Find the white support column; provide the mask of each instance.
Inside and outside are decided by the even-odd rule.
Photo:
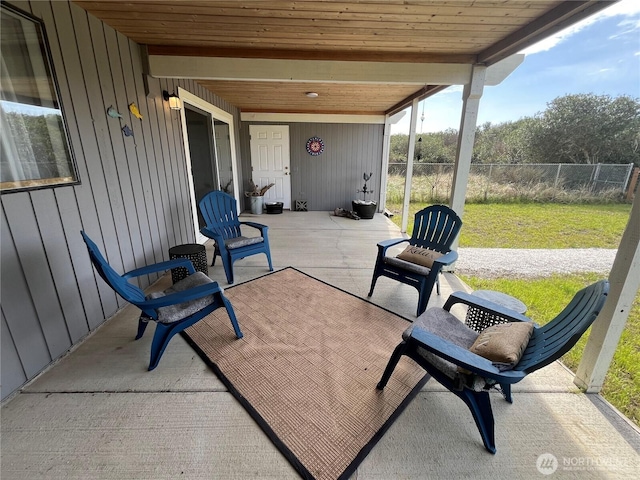
[[[401,232],[406,234],[408,223],[410,198],[413,169],[413,162],[415,150],[415,141],[417,121],[418,105],[419,101],[417,97],[412,102],[408,152],[407,161],[407,169],[405,177],[405,183],[404,198],[402,214],[402,221]]]
[[[574,384],[590,393],[598,393],[601,389],[620,338],[628,318],[632,304],[640,286],[640,194],[636,194],[627,226],[623,234],[609,277],[610,291],[605,304],[600,314],[594,323],[574,380]]]
[[[483,65],[474,65],[469,83],[465,85],[463,93],[463,105],[459,132],[450,204],[450,206],[461,218],[463,213],[474,143],[479,105],[483,92],[487,67]],[[457,238],[453,248],[457,247]]]
[[[381,167],[379,198],[378,212],[384,211],[386,204],[386,192],[388,181],[388,171],[390,148],[390,137],[391,127],[390,116],[386,114],[385,118],[383,143]]]

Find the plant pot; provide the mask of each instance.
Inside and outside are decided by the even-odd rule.
[[[258,215],[263,213],[263,197],[261,196],[248,196],[249,200],[250,210],[252,214],[254,214]]]
[[[282,214],[283,212],[283,202],[265,202],[264,205],[266,209],[266,213],[269,214]]]
[[[368,201],[354,200],[352,203],[352,208],[361,219],[372,219],[377,210],[377,202],[372,201]]]

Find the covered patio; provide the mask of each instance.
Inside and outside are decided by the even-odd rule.
[[[2,399],[13,393],[124,306],[98,280],[87,259],[78,232],[85,229],[116,268],[124,272],[166,258],[172,245],[203,241],[197,203],[211,189],[229,189],[241,210],[249,208],[244,193],[251,181],[261,185],[276,183],[264,199],[282,201],[285,209],[296,209],[298,200],[310,210],[324,211],[351,206],[364,174],[372,172],[369,185],[380,212],[384,208],[391,125],[397,113],[412,105],[407,171],[411,173],[418,101],[452,85],[464,85],[455,172],[449,206],[464,219],[464,203],[479,103],[485,86],[498,84],[523,60],[518,51],[616,3],[603,0],[575,1],[496,2],[492,0],[453,2],[350,1],[300,2],[104,1],[29,2],[17,0],[2,3],[3,16],[15,29],[3,36],[3,52],[12,67],[2,106],[24,112],[42,104],[54,107],[57,129],[52,129],[65,174],[49,176],[57,167],[46,154],[35,174],[25,175],[41,142],[37,133],[20,126],[30,114],[19,113],[17,127],[2,137],[10,173],[2,181],[2,277],[14,280],[2,283]],[[590,392],[599,390],[638,284],[638,237],[631,228],[613,274],[611,302],[579,380]],[[317,137],[327,145],[321,156],[312,156],[304,147]],[[406,225],[411,180],[406,178],[403,232]],[[253,137],[274,136],[268,145],[253,143]],[[156,278],[141,279],[144,288]]]
[[[134,342],[138,311],[128,305],[70,352],[21,390],[2,410],[2,479],[238,478],[299,478],[297,473],[203,361],[180,336],[172,340],[157,369],[147,372],[151,334]],[[507,404],[499,394],[491,395],[496,417],[497,455],[486,453],[467,407],[431,379],[361,464],[352,478],[364,479],[481,478],[534,478],[543,473],[536,467],[541,454],[552,454],[559,462],[555,475],[564,478],[633,478],[640,467],[640,433],[597,394],[580,394],[573,384],[573,375],[557,361],[514,386],[514,404]],[[356,221],[324,212],[285,212],[280,215],[244,216],[268,224],[274,269],[291,266],[362,298],[367,296],[378,241],[401,236],[398,227],[380,213],[371,220]],[[383,277],[370,301],[409,319],[415,318],[416,290]],[[268,273],[265,260],[261,254],[236,262],[236,284]],[[430,306],[441,305],[452,291],[468,289],[452,272],[441,277],[442,294],[431,296]],[[227,288],[220,261],[208,270],[211,277]],[[149,288],[158,290],[171,281],[168,274]],[[207,244],[209,261],[212,254],[211,244]]]
[[[378,241],[402,234],[384,215],[360,222],[328,215],[329,209],[350,204],[364,172],[375,172],[371,182],[379,207],[384,207],[390,126],[395,114],[413,104],[411,135],[416,132],[417,102],[451,85],[464,85],[456,172],[450,206],[462,216],[478,107],[484,86],[498,83],[522,61],[519,50],[609,6],[613,2],[542,0],[535,1],[395,2],[320,2],[35,1],[11,0],[11,18],[34,29],[41,25],[53,74],[42,83],[52,87],[50,103],[58,107],[73,173],[66,184],[45,178],[35,187],[19,182],[2,192],[2,478],[295,478],[297,474],[183,339],[173,340],[157,370],[147,372],[150,335],[134,343],[136,311],[114,295],[93,270],[78,231],[88,231],[117,270],[123,272],[167,258],[170,246],[201,241],[185,113],[169,106],[170,93],[207,115],[212,127],[224,125],[229,157],[210,188],[231,187],[241,209],[246,208],[243,192],[252,176],[251,126],[287,126],[291,131],[290,197],[308,200],[309,211],[260,216],[269,226],[275,268],[291,266],[360,297],[366,297]],[[638,471],[638,434],[596,394],[578,394],[571,374],[556,363],[516,386],[514,406],[496,399],[498,455],[486,454],[467,409],[430,381],[358,469],[357,478],[495,477],[497,473],[524,478],[539,474],[535,462],[544,452],[556,456],[566,476],[629,477]],[[636,199],[630,223],[611,274],[612,291],[580,382],[588,391],[598,392],[638,285],[640,200]],[[413,320],[416,291],[381,278],[371,301]],[[267,273],[262,259],[253,257],[236,264],[236,284]],[[466,288],[451,272],[442,278],[442,296],[432,296],[431,303],[438,306],[452,291]],[[329,147],[315,162],[304,149],[304,142],[320,133]],[[209,273],[225,287],[220,265]],[[150,288],[159,288],[169,280],[165,276]],[[157,278],[142,279],[144,289]]]

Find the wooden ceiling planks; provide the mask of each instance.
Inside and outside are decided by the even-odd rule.
[[[307,50],[332,50],[393,51],[429,53],[477,53],[547,11],[560,2],[556,0],[508,2],[485,1],[465,2],[429,2],[369,1],[365,2],[305,1],[233,2],[159,1],[114,2],[79,0],[76,3],[138,43],[155,45],[172,44],[248,48],[289,49],[293,46]]]
[[[355,61],[454,64],[470,65],[481,61],[489,65],[518,51],[517,49],[610,4],[599,0],[439,0],[365,0],[343,1],[326,0],[266,1],[133,0],[119,1],[92,0],[72,0],[79,6],[138,43],[146,46],[149,54],[200,57],[252,58],[351,62]],[[416,95],[429,95],[429,88],[412,85],[333,84],[286,82],[199,80],[204,86],[244,111],[377,114],[387,112]],[[311,101],[302,95],[309,90],[319,91],[320,97]]]
[[[200,84],[236,105],[243,111],[255,111],[279,113],[304,113],[308,112],[342,114],[372,114],[383,115],[390,105],[414,92],[417,88],[412,85],[407,86],[389,85],[316,83],[312,84],[301,82],[246,82],[198,80]],[[308,98],[305,94],[310,91],[318,93],[318,98]]]

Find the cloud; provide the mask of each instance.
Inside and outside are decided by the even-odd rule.
[[[603,19],[620,16],[624,17],[619,25],[627,28],[627,32],[640,29],[640,2],[637,0],[621,0],[593,15],[531,46],[526,48],[520,52],[529,55],[550,50],[565,40],[591,25]]]

